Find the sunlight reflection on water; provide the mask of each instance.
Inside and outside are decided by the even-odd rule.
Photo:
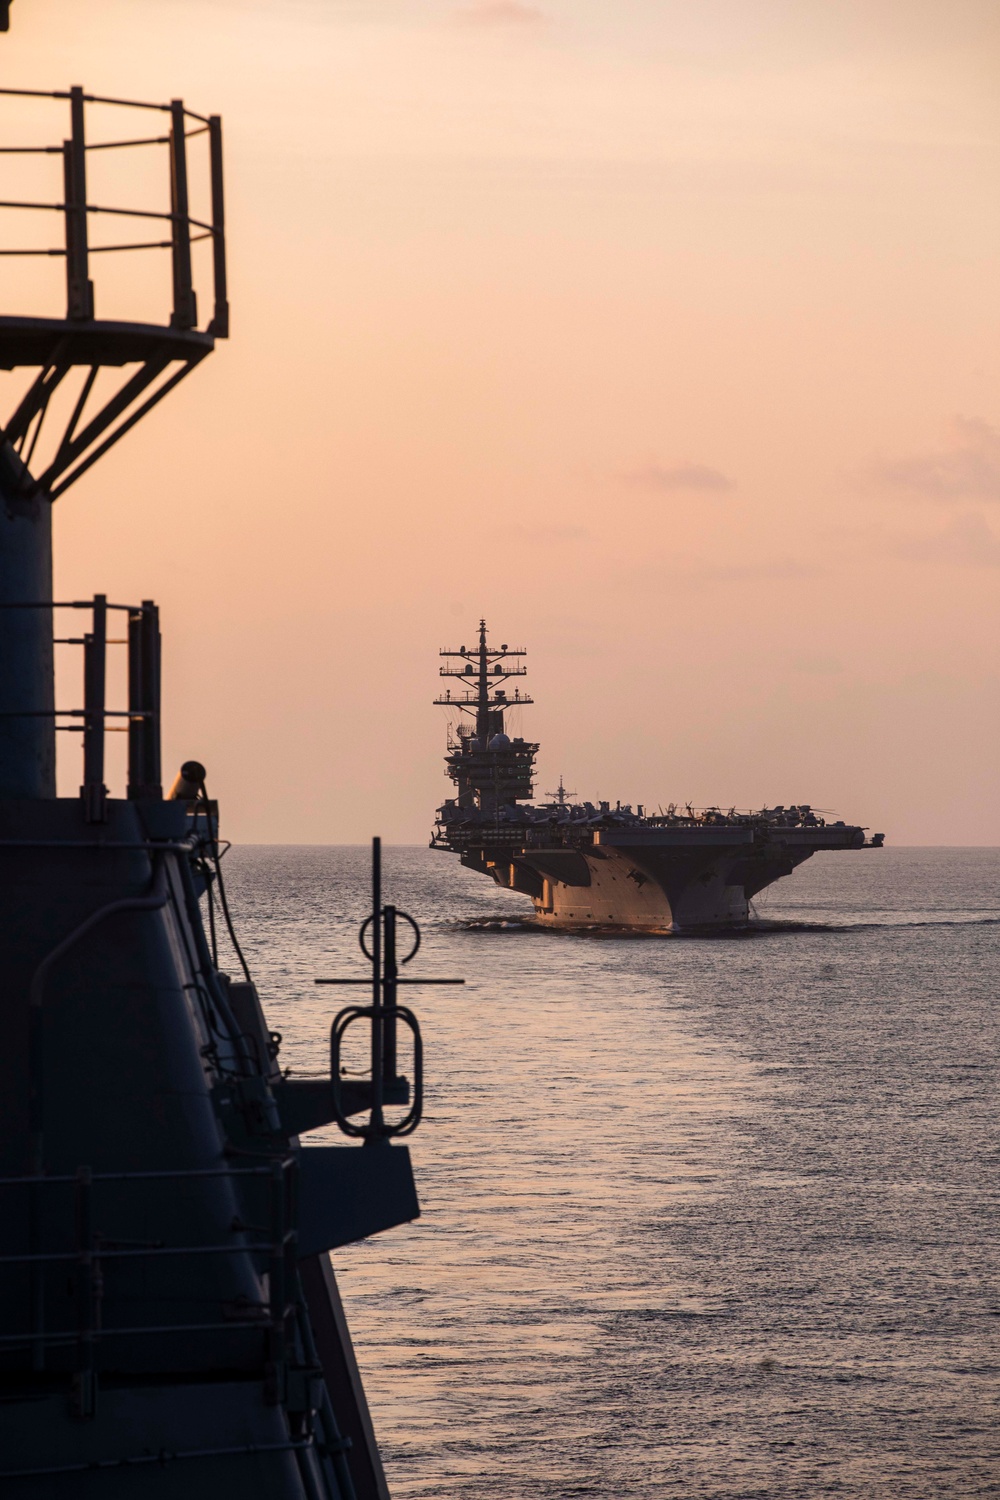
[[[466,988],[413,991],[425,1036],[428,1077],[426,1121],[412,1143],[423,1212],[419,1221],[335,1257],[395,1500],[420,1497],[713,1496],[971,1497],[1000,1494],[998,1447],[996,1016],[998,850],[897,850],[816,858],[757,904],[772,928],[740,940],[625,940],[541,933],[522,926],[525,906],[438,854],[411,848],[386,850],[386,894],[419,918],[426,937],[416,970],[467,977]],[[313,987],[315,975],[362,971],[355,933],[368,896],[364,848],[236,848],[228,859],[232,900],[272,1026],[284,1032],[283,1065],[314,1074],[326,1068],[331,992]]]

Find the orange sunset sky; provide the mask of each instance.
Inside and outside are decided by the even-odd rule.
[[[997,629],[1000,569],[1000,9],[990,0],[652,0],[15,0],[0,51],[2,85],[184,100],[225,118],[233,337],[56,506],[56,595],[158,600],[165,633],[165,762],[204,759],[229,838],[262,842],[424,841],[443,795],[444,710],[436,708],[438,647],[468,643],[482,613],[500,640],[527,645],[533,707],[513,730],[541,740],[539,792],[565,782],[589,799],[749,806],[806,801],[886,833],[890,843],[999,844]],[[62,312],[58,264],[23,270],[4,259],[2,311]],[[154,285],[100,257],[97,312],[164,316]],[[6,137],[62,139],[56,106],[1,101]],[[80,784],[75,743],[60,746],[65,792]],[[62,681],[62,701],[79,700],[76,664]],[[27,168],[0,157],[21,190]]]

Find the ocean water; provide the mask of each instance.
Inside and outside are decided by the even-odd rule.
[[[385,894],[421,922],[425,941],[410,973],[466,977],[466,987],[410,989],[426,1038],[426,1119],[411,1142],[423,1210],[421,1219],[334,1257],[394,1499],[542,1500],[591,1495],[626,1500],[660,1497],[855,1497],[859,1499],[1000,1496],[1000,1327],[997,1067],[1000,849],[897,849],[817,856],[757,903],[768,926],[752,935],[711,939],[570,936],[525,928],[526,904],[426,848],[387,848]],[[330,1015],[356,994],[313,985],[316,975],[364,973],[355,933],[368,901],[368,850],[353,847],[235,848],[227,858],[231,902],[272,1025],[283,1033],[282,1062],[304,1075],[325,1069]]]

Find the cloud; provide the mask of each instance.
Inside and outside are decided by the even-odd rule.
[[[542,11],[536,7],[522,3],[518,0],[480,0],[480,3],[465,7],[456,12],[456,19],[462,23],[487,27],[494,26],[523,25],[539,24],[544,18]]]
[[[732,490],[735,486],[734,481],[717,469],[699,463],[684,463],[666,468],[654,462],[640,468],[630,471],[624,475],[626,482],[632,485],[663,492],[683,490],[720,493]]]
[[[976,512],[964,512],[951,520],[942,530],[934,535],[916,538],[897,538],[890,545],[890,550],[895,556],[905,559],[969,567],[1000,568],[1000,539],[989,526],[983,516]]]
[[[983,420],[957,417],[949,425],[949,443],[940,450],[906,458],[878,461],[870,471],[870,477],[883,485],[924,497],[946,502],[972,499],[1000,502],[1000,430]]]

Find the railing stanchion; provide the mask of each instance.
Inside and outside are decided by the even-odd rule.
[[[93,285],[89,278],[89,269],[85,134],[84,123],[84,93],[82,87],[74,86],[70,91],[71,139],[63,145],[66,236],[67,313],[69,319],[90,320],[94,317]]]
[[[195,294],[193,289],[185,126],[185,113],[182,100],[173,100],[170,105],[171,121],[170,143],[172,230],[173,298],[172,327],[181,330],[194,329],[197,323]]]
[[[221,117],[214,115],[209,117],[209,128],[213,253],[214,311],[208,331],[217,337],[226,338],[229,333],[229,314],[226,255],[222,131]]]
[[[86,821],[92,823],[104,822],[107,818],[107,793],[104,781],[106,681],[107,599],[104,594],[96,594],[93,601],[91,632],[84,635],[84,702],[83,739],[84,767],[81,793]]]
[[[131,800],[158,799],[162,796],[160,729],[160,637],[157,605],[145,599],[140,608],[128,613],[128,681],[129,685],[128,768],[128,796]]]

